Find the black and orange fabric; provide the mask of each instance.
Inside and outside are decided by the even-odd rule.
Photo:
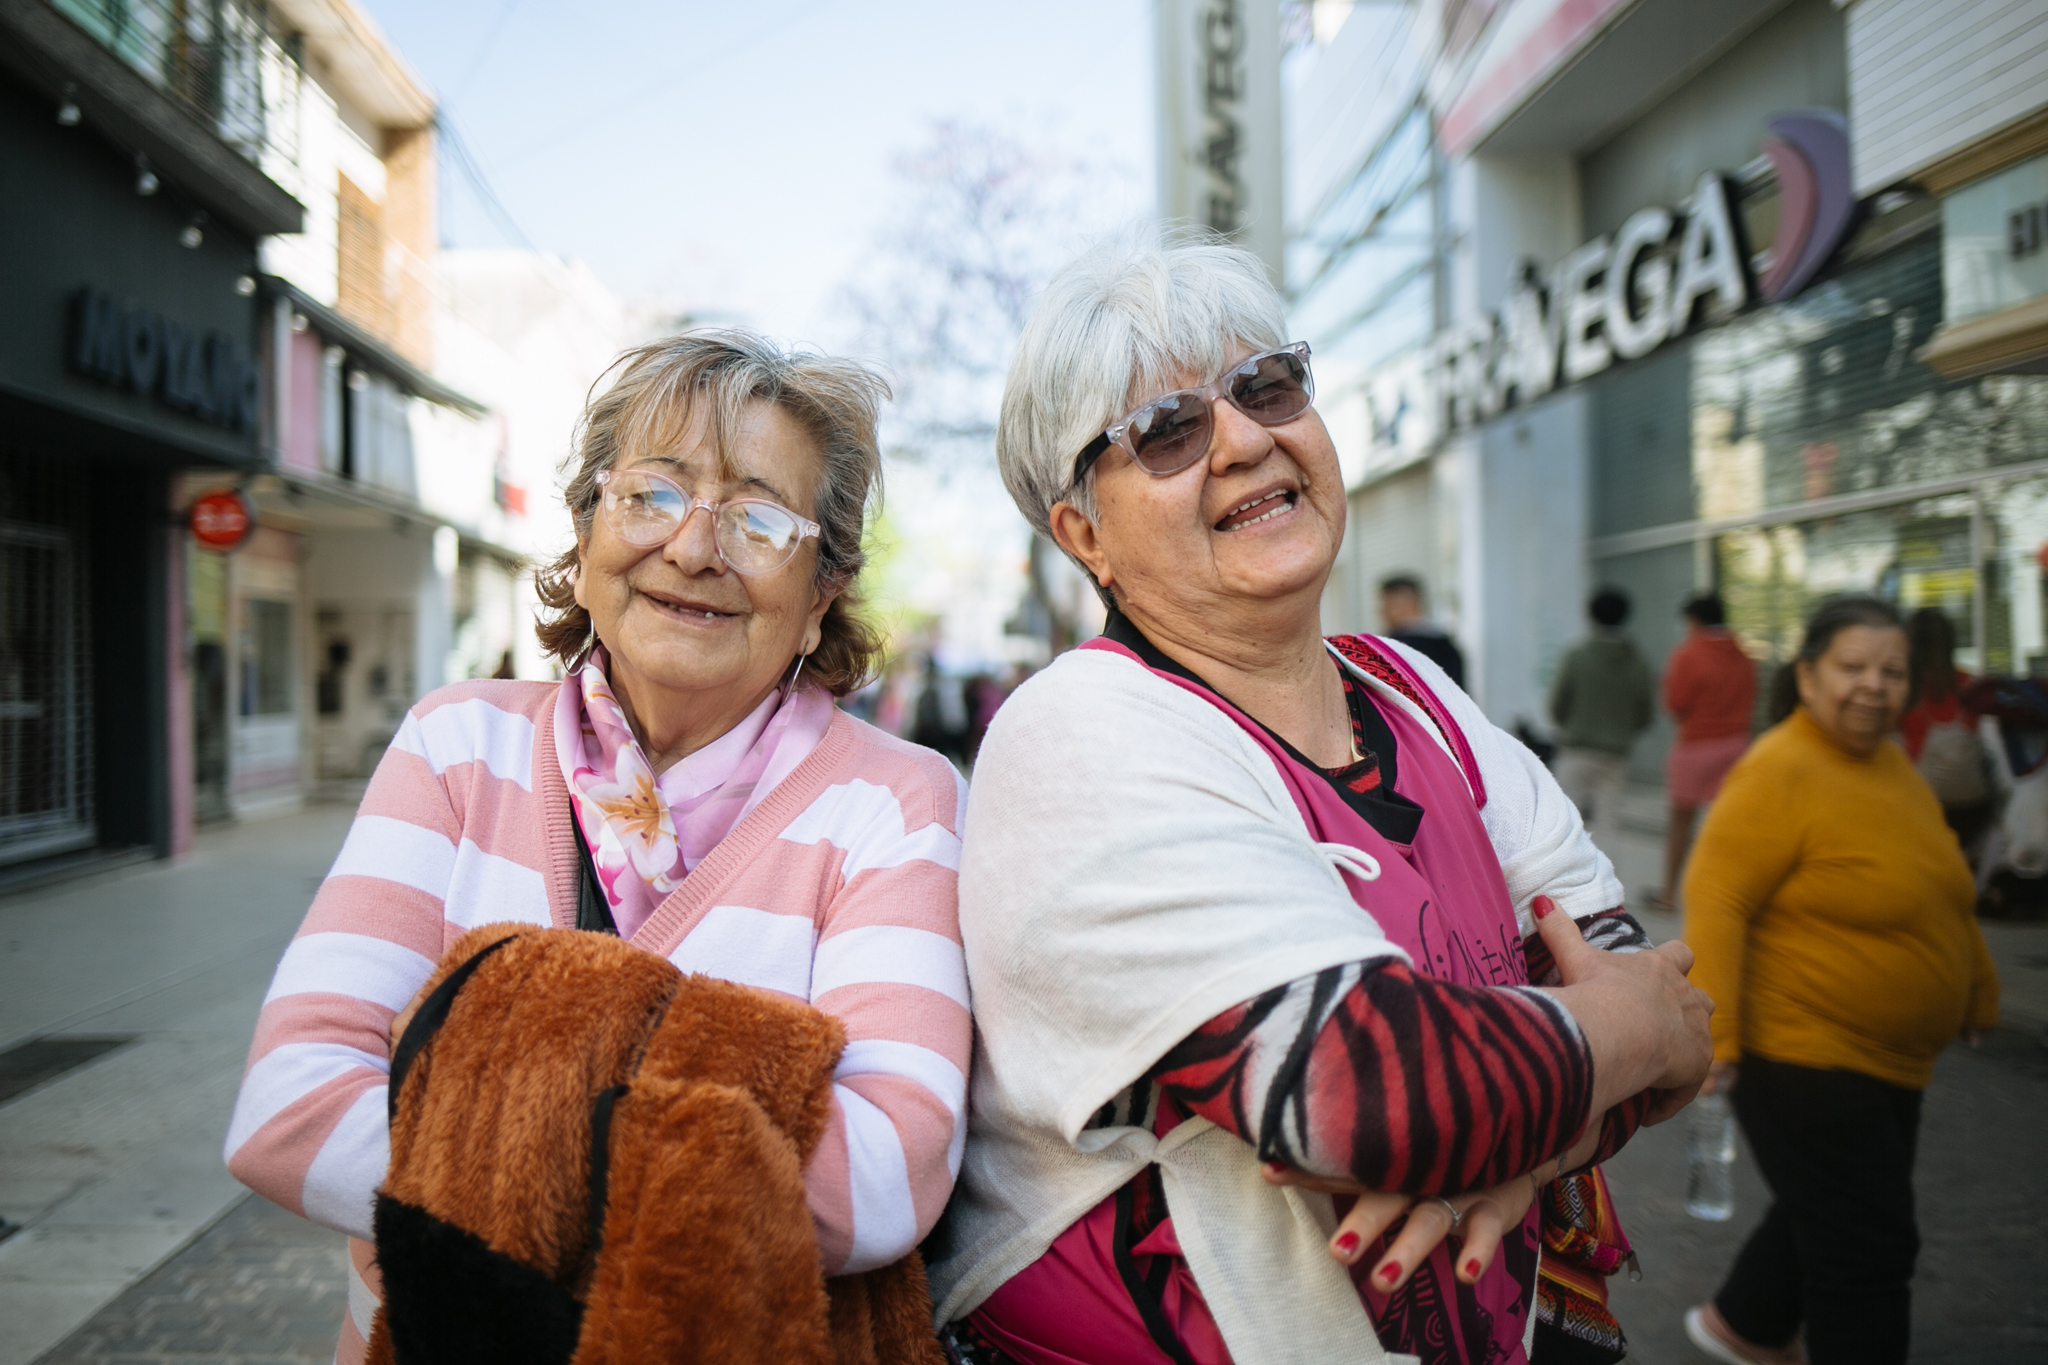
[[[1616,1214],[1604,1174],[1598,1166],[1554,1181],[1544,1188],[1541,1199],[1543,1249],[1536,1288],[1536,1324],[1532,1359],[1550,1365],[1612,1365],[1627,1356],[1627,1342],[1621,1327],[1609,1309],[1606,1280],[1626,1265],[1636,1277],[1634,1252]]]
[[[831,1077],[845,1040],[839,1024],[805,1004],[725,981],[681,974],[668,962],[601,933],[496,924],[458,939],[394,1029],[390,1166],[373,1218],[384,1295],[368,1344],[372,1365],[627,1365],[631,1362],[784,1362],[823,1365],[940,1365],[927,1288],[917,1254],[868,1274],[825,1278],[806,1201],[803,1171],[831,1116]]]

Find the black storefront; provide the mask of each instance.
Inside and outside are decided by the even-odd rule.
[[[299,228],[300,206],[189,110],[52,8],[11,3],[0,16],[0,446],[0,886],[116,850],[170,854],[190,827],[191,739],[182,603],[185,532],[177,514],[178,475],[189,469],[254,469],[263,450],[256,277],[258,235]]]

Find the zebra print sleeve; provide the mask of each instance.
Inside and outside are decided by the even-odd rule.
[[[1151,1077],[1166,1096],[1256,1145],[1262,1160],[1379,1189],[1420,1194],[1460,1192],[1499,1184],[1568,1149],[1585,1127],[1592,1094],[1591,1056],[1570,1015],[1538,991],[1463,986],[1416,975],[1404,964],[1376,961],[1335,967],[1277,988],[1218,1016],[1167,1054]]]

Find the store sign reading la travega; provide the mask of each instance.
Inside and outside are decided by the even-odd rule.
[[[1778,186],[1780,209],[1773,239],[1751,275],[1722,174],[1702,174],[1691,197],[1679,209],[1644,208],[1629,218],[1612,240],[1603,235],[1568,255],[1544,277],[1526,263],[1502,309],[1472,326],[1450,330],[1385,367],[1367,383],[1365,397],[1372,438],[1365,473],[1399,467],[1429,451],[1441,437],[1595,375],[1747,306],[1755,295],[1773,304],[1796,296],[1833,257],[1857,218],[1846,117],[1837,110],[1804,108],[1771,116],[1761,148]]]
[[[1618,361],[1638,358],[1706,321],[1729,315],[1749,303],[1749,283],[1724,181],[1718,173],[1702,175],[1689,202],[1679,209],[1645,208],[1632,215],[1612,238],[1602,235],[1564,257],[1544,279],[1530,265],[1497,314],[1439,335],[1432,344],[1395,362],[1373,379],[1368,394],[1375,444],[1419,453],[1441,436],[1600,373]]]

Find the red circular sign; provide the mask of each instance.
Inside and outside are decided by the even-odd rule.
[[[255,525],[255,510],[247,496],[238,490],[224,490],[206,494],[193,502],[189,512],[189,525],[195,540],[201,547],[224,553],[237,549],[247,540]]]

